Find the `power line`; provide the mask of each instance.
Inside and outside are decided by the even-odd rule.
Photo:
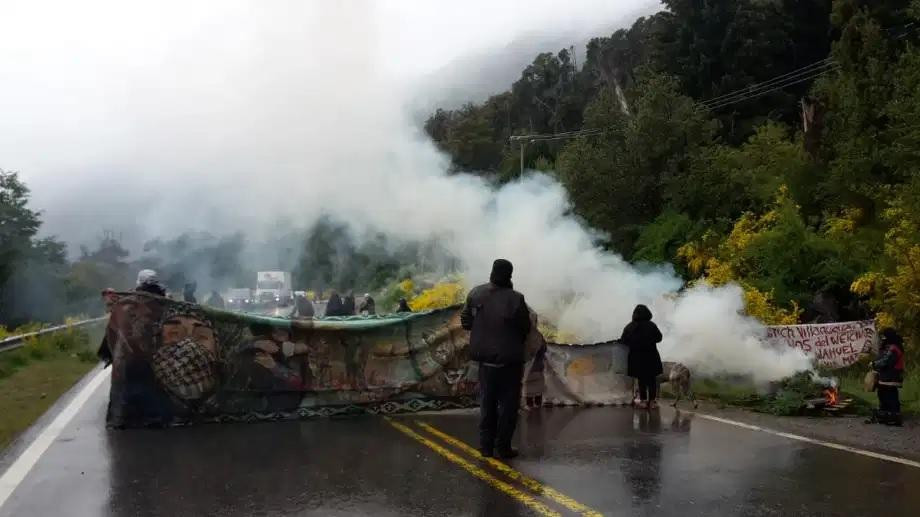
[[[760,91],[744,96],[725,100],[725,101],[709,105],[701,103],[697,107],[708,110],[714,110],[726,106],[759,97],[806,81],[812,80],[836,70],[839,67],[835,65],[834,67],[828,68],[798,79],[782,83],[772,88]]]
[[[721,104],[736,99],[742,99],[750,95],[779,86],[788,85],[803,77],[810,77],[817,73],[826,71],[837,67],[836,63],[831,60],[823,60],[793,72],[787,73],[767,81],[746,87],[714,98],[708,99],[699,103],[700,106],[707,107]]]

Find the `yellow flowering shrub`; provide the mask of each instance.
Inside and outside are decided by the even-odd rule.
[[[461,283],[457,282],[441,282],[428,289],[424,290],[409,301],[410,308],[414,311],[428,310],[447,307],[464,302],[464,289]]]

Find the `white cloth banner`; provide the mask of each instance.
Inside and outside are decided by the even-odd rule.
[[[767,343],[777,347],[787,346],[800,349],[816,362],[818,366],[834,369],[850,366],[858,360],[861,353],[877,350],[875,322],[871,320],[823,324],[792,325],[784,326],[771,326],[767,328]]]

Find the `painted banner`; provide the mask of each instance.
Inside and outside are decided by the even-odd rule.
[[[459,326],[459,307],[407,314],[294,320],[230,312],[135,292],[115,295],[105,339],[114,359],[107,422],[114,427],[162,426],[204,421],[242,421],[296,418],[354,413],[388,413],[476,406],[477,365],[468,360],[468,333]],[[621,346],[610,343],[590,346],[547,345],[545,400],[557,404],[626,403],[632,398],[631,381],[626,388],[625,355]]]
[[[877,349],[875,324],[873,320],[838,322],[840,323],[773,326],[767,327],[767,342],[778,347],[786,346],[800,349],[816,362],[818,366],[833,369],[843,368],[851,365],[858,361],[860,354],[867,352],[873,352]]]

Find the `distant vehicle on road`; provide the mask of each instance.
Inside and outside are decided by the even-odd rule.
[[[275,303],[280,306],[288,306],[292,301],[292,277],[291,272],[283,271],[259,271],[257,275],[255,298],[261,303]]]
[[[225,297],[228,309],[246,310],[254,304],[254,299],[252,289],[248,288],[232,288],[227,290]]]

